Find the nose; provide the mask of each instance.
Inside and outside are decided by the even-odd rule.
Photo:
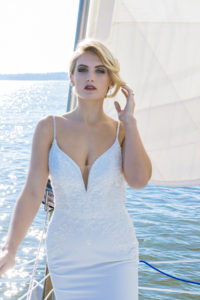
[[[95,82],[94,81],[94,75],[92,71],[88,71],[87,74],[87,81]]]

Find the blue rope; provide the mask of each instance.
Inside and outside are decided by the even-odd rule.
[[[153,269],[159,272],[164,275],[177,280],[193,284],[200,285],[200,282],[196,282],[183,279],[170,275],[160,270],[147,262],[143,260],[140,260],[141,263],[144,263]]]

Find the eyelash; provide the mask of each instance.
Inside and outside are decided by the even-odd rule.
[[[104,74],[105,72],[105,70],[103,69],[97,69],[96,71],[99,73]],[[78,72],[83,72],[88,70],[85,68],[80,68],[79,67]]]

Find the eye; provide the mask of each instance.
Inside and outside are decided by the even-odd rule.
[[[96,71],[99,73],[105,73],[105,69],[100,69],[99,67]]]
[[[78,67],[78,72],[84,72],[88,70],[84,67],[80,67],[79,69]]]

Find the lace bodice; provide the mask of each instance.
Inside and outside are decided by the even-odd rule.
[[[85,186],[80,168],[70,157],[59,148],[56,141],[56,120],[54,116],[54,137],[49,154],[49,163],[50,175],[55,197],[54,199],[55,203],[54,212],[48,234],[51,230],[52,235],[57,234],[56,240],[62,244],[63,237],[70,242],[74,250],[74,244],[81,246],[84,250],[84,245],[96,251],[91,252],[90,261],[94,256],[94,261],[103,259],[105,261],[107,253],[111,253],[114,260],[117,259],[128,258],[137,260],[137,254],[135,250],[137,243],[134,227],[125,205],[127,183],[122,172],[122,163],[121,148],[118,139],[120,121],[118,121],[117,132],[115,141],[112,146],[96,159],[92,165],[89,172],[87,190]],[[52,248],[57,246],[52,244]],[[56,250],[59,251],[58,245]]]

